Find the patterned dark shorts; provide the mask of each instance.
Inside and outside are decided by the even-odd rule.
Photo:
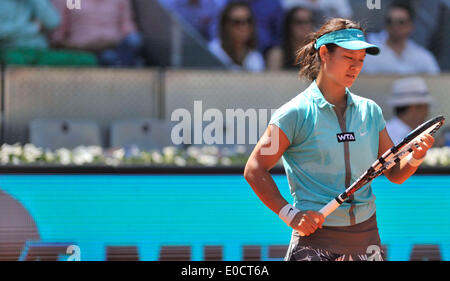
[[[320,249],[315,249],[308,246],[303,246],[297,245],[291,249],[290,247],[285,258],[285,261],[384,261],[384,254],[382,250],[377,251],[376,247],[372,253],[373,254],[338,254],[328,251]]]

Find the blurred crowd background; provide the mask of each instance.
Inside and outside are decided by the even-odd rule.
[[[355,86],[358,94],[372,98],[382,106],[392,134],[399,131],[406,132],[437,113],[445,115],[450,107],[450,100],[445,90],[449,88],[450,51],[450,0],[383,0],[377,1],[355,0],[77,0],[1,0],[0,5],[0,61],[2,65],[1,136],[2,143],[29,143],[53,149],[81,145],[98,145],[102,147],[136,146],[143,149],[160,148],[171,144],[167,137],[170,133],[171,112],[177,108],[192,108],[194,100],[202,100],[204,108],[260,108],[275,109],[300,92],[307,85],[297,80],[296,51],[308,40],[307,35],[315,31],[330,17],[342,17],[358,21],[365,28],[367,40],[381,47],[380,56],[367,56],[360,78]],[[438,146],[450,145],[450,135],[445,139],[445,129],[438,141]],[[224,122],[224,132],[231,126]]]
[[[28,65],[133,67],[156,66],[191,66],[173,57],[180,56],[174,48],[185,48],[184,44],[191,44],[190,48],[207,49],[215,58],[209,60],[198,56],[192,59],[199,60],[195,66],[208,67],[220,67],[253,71],[295,69],[294,60],[296,50],[301,47],[308,34],[315,31],[330,17],[341,17],[356,20],[366,29],[368,40],[382,46],[382,55],[367,61],[363,72],[371,74],[390,73],[406,75],[415,74],[437,74],[450,70],[449,28],[450,1],[446,0],[384,0],[376,1],[354,0],[155,0],[148,1],[136,0],[72,0],[73,4],[79,2],[80,6],[71,7],[66,0],[5,0],[0,3],[0,17],[2,24],[0,31],[1,62],[5,64]]]

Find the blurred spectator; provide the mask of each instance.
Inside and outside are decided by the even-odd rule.
[[[1,21],[0,30],[0,46],[2,49],[11,48],[47,48],[48,44],[45,35],[45,33],[57,27],[60,21],[58,13],[49,0],[32,0],[28,1],[6,0],[0,1],[0,17]]]
[[[397,144],[414,129],[426,121],[429,113],[429,107],[435,101],[430,95],[425,81],[419,77],[410,77],[396,80],[393,85],[392,90],[392,94],[388,102],[393,107],[395,116],[386,123],[387,130],[394,144]]]
[[[214,1],[208,0],[159,0],[169,11],[174,12],[180,16],[202,34],[202,36],[208,40],[212,40],[211,25],[215,18],[219,17],[219,7]]]
[[[6,0],[0,1],[0,17],[1,21],[0,30],[0,46],[2,49],[13,48],[24,48],[43,49],[49,47],[45,37],[45,33],[57,27],[60,21],[58,13],[49,0],[32,0],[28,1]]]
[[[242,2],[246,3],[250,6],[253,13],[257,30],[258,50],[265,56],[272,47],[280,46],[282,23],[284,12],[280,0],[242,0],[238,1],[234,0],[215,0],[223,3],[219,9],[222,10],[224,4],[228,4],[234,2]],[[214,37],[217,37],[218,30],[217,25],[217,19],[212,26],[212,33]]]
[[[432,53],[420,46],[409,38],[414,28],[413,24],[414,12],[410,6],[406,4],[397,2],[391,5],[387,13],[386,24],[386,30],[376,34],[369,34],[368,41],[372,42],[380,47],[381,51],[380,55],[376,56],[367,56],[362,71],[369,74],[389,73],[393,74],[410,75],[422,73],[425,74],[437,74],[441,72],[438,64]]]
[[[314,19],[313,12],[307,8],[298,6],[295,6],[289,10],[286,14],[283,27],[283,42],[281,47],[274,48],[268,53],[267,60],[267,70],[291,69],[295,69],[296,67],[295,63],[296,51],[304,45],[307,35],[314,31]]]
[[[209,44],[209,50],[213,53],[224,63],[231,69],[236,70],[261,71],[265,69],[264,60],[260,52],[257,51],[257,45],[255,25],[251,9],[246,3],[231,3],[226,6],[221,15],[219,25],[219,38],[212,40]]]
[[[295,6],[304,6],[318,13],[320,16],[321,21],[325,21],[327,18],[338,17],[351,19],[353,15],[352,8],[348,0],[282,0],[283,7],[287,10]]]
[[[49,0],[31,0],[27,1],[7,0],[2,0],[0,3],[0,17],[1,21],[0,28],[0,62],[8,64],[35,64],[44,57],[48,57],[48,43],[46,37],[46,33],[57,27],[60,22],[60,18],[57,11],[53,6]]]
[[[89,51],[96,54],[100,65],[107,66],[137,66],[143,64],[140,57],[142,42],[140,34],[136,31],[136,27],[134,22],[131,4],[129,0],[97,0],[83,1],[81,10],[74,9],[72,10],[66,8],[66,0],[53,0],[53,2],[60,12],[62,17],[62,23],[58,29],[52,34],[52,43],[56,47],[79,50]]]

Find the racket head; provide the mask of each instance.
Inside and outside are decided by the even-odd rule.
[[[345,199],[363,186],[369,183],[375,178],[383,173],[384,171],[389,169],[406,157],[412,150],[411,146],[422,137],[426,134],[434,135],[443,125],[445,122],[445,118],[441,115],[429,120],[422,124],[407,135],[401,142],[385,152],[381,157],[377,159],[365,173],[347,189],[345,194],[342,199]]]
[[[380,170],[378,169],[386,170],[390,168],[395,164],[399,162],[410,153],[412,152],[411,146],[416,142],[420,140],[425,134],[429,134],[433,136],[443,125],[445,122],[445,118],[441,115],[440,115],[425,122],[419,126],[411,132],[399,143],[387,151],[378,159],[373,167],[375,171]]]
[[[438,116],[427,121],[415,129],[411,132],[397,145],[396,146],[398,150],[402,149],[404,146],[409,144],[415,141],[418,141],[423,135],[428,134],[432,135],[432,136],[442,127],[445,122],[445,118],[441,115]]]

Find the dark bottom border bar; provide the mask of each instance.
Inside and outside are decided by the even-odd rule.
[[[47,278],[51,276],[58,276],[62,278],[71,277],[71,279],[79,277],[91,280],[105,280],[105,275],[114,275],[116,280],[123,276],[127,280],[137,280],[137,278],[145,280],[277,280],[322,280],[329,277],[335,279],[339,278],[345,272],[357,273],[354,278],[362,278],[379,276],[383,281],[390,277],[386,275],[396,272],[404,277],[408,274],[423,272],[424,267],[433,267],[433,271],[436,275],[440,271],[444,272],[447,266],[445,262],[161,262],[156,262],[7,262],[3,263],[3,274],[7,274],[8,270],[14,278],[14,274],[22,276],[25,271],[35,277],[40,276]],[[386,271],[391,269],[394,271]]]

